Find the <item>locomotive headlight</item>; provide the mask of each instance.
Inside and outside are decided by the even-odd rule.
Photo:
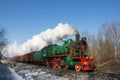
[[[92,57],[89,58],[92,59]]]
[[[88,59],[88,56],[85,58]]]

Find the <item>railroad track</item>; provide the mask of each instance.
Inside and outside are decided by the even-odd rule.
[[[101,74],[104,76],[110,76],[114,78],[119,78],[120,80],[120,74],[110,73],[105,73],[105,72]]]

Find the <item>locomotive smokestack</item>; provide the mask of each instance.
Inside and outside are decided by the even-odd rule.
[[[78,33],[74,36],[76,36],[76,41],[79,41],[80,37],[79,33]]]

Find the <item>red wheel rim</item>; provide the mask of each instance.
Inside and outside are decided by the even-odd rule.
[[[49,67],[49,63],[47,61],[46,63],[47,67]]]
[[[56,68],[57,66],[56,59],[53,59],[52,66],[53,64],[53,68]]]
[[[58,65],[58,69],[61,69],[61,65]]]
[[[53,65],[53,67],[56,68],[57,66],[56,62],[54,60]]]
[[[78,71],[82,70],[81,69],[81,66],[78,64],[75,65],[75,70]]]

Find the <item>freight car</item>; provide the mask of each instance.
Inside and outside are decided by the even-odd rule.
[[[35,62],[39,62],[46,65],[47,66],[53,66],[53,68],[57,68],[60,69],[64,67],[75,68],[76,71],[80,71],[81,70],[85,71],[90,70],[95,70],[95,59],[93,57],[89,56],[87,50],[88,52],[88,48],[87,41],[86,37],[82,37],[80,40],[80,35],[78,34],[76,34],[76,41],[75,41],[71,39],[65,40],[67,41],[63,41],[62,40],[61,45],[57,45],[55,44],[49,45],[45,47],[39,51],[38,51],[28,54],[21,56],[20,55],[18,59],[15,60],[19,61],[23,61],[30,62],[28,61],[32,62],[31,61]]]
[[[21,62],[30,63],[34,63],[34,56],[36,52],[37,51],[34,51],[23,55],[14,57],[9,60],[13,61]]]

